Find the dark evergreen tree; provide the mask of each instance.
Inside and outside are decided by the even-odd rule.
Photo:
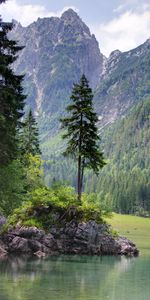
[[[38,155],[42,154],[41,153],[39,145],[39,136],[37,123],[32,113],[31,108],[23,124],[23,128],[20,134],[21,146],[21,153],[22,155],[27,154],[32,154],[33,156]]]
[[[98,142],[100,139],[96,125],[98,119],[96,114],[93,109],[93,105],[92,101],[93,97],[92,91],[84,74],[81,78],[79,84],[74,84],[72,94],[70,98],[72,102],[67,108],[67,112],[70,113],[68,117],[61,119],[62,127],[68,131],[63,135],[63,138],[68,140],[66,151],[63,153],[68,156],[69,155],[74,156],[78,163],[78,177],[77,182],[78,200],[81,201],[81,196],[83,181],[84,169],[87,168],[93,169],[93,170],[97,175],[100,169],[105,165],[103,154],[99,148]]]
[[[12,64],[16,60],[18,52],[23,48],[19,47],[15,41],[9,40],[7,36],[8,32],[12,29],[12,24],[3,22],[0,19],[0,164],[4,165],[8,163],[16,157],[17,151],[17,131],[20,126],[20,119],[23,114],[24,101],[25,97],[23,94],[23,90],[22,85],[23,76],[17,75],[16,76],[12,68]]]

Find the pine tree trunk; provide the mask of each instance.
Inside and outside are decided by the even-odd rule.
[[[82,114],[81,112],[80,125],[80,129],[79,142],[79,146],[78,151],[79,149],[78,164],[78,201],[81,202],[81,198],[82,186],[82,159],[81,154],[82,138]]]
[[[81,180],[80,181],[81,185],[80,186],[81,192],[82,194],[83,182],[84,168],[84,160],[83,158],[81,169]]]
[[[81,202],[81,156],[79,153],[78,162],[78,201]]]

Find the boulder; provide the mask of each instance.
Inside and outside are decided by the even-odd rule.
[[[49,234],[45,234],[45,235],[42,240],[43,245],[48,248],[52,251],[54,251],[58,250],[58,247],[57,242],[53,235],[50,233]]]
[[[30,238],[36,237],[37,240],[40,240],[45,234],[44,230],[38,229],[38,228],[34,226],[30,227],[23,227],[25,226],[19,227],[19,226],[15,228],[8,232],[12,235],[18,236],[29,239]]]
[[[30,251],[29,245],[28,244],[28,240],[24,238],[17,236],[15,236],[9,244],[8,246],[9,248],[9,252],[14,252],[29,253]]]
[[[133,256],[137,256],[139,253],[138,249],[137,249],[135,244],[131,241],[124,237],[119,237],[117,240],[117,242],[120,247],[119,255],[120,253],[120,255]]]
[[[34,239],[28,239],[28,245],[32,253],[33,252],[42,251],[43,246],[42,243],[41,244],[38,240]]]

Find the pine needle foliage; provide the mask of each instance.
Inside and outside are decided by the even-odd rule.
[[[29,154],[33,155],[33,156],[42,154],[41,153],[39,143],[39,137],[38,126],[35,117],[34,118],[31,108],[28,113],[23,124],[23,127],[21,132],[20,133],[21,149],[21,153],[22,155]]]
[[[13,27],[11,23],[3,23],[0,17],[0,165],[6,165],[16,157],[18,144],[17,141],[17,131],[21,124],[20,119],[23,115],[23,111],[25,95],[23,93],[22,80],[23,82],[23,76],[15,74],[13,70],[12,65],[17,58],[18,52],[23,49],[23,47],[18,46],[16,42],[12,40],[8,39],[8,33]]]
[[[99,171],[105,164],[103,154],[104,153],[100,151],[98,143],[100,140],[98,133],[97,125],[98,117],[94,111],[92,99],[93,99],[92,89],[89,87],[89,83],[84,74],[83,74],[80,80],[79,84],[74,84],[73,90],[70,99],[72,102],[66,109],[69,115],[61,120],[62,128],[66,130],[65,134],[63,135],[63,139],[67,139],[67,147],[64,153],[65,156],[72,156],[78,163],[78,176],[77,181],[78,197],[79,203],[81,200],[81,196],[83,183],[84,169],[87,168],[93,169],[94,173],[98,175]]]

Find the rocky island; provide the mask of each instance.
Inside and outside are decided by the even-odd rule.
[[[21,226],[18,224],[15,228],[11,228],[6,232],[2,232],[0,239],[0,258],[12,254],[26,254],[35,255],[39,257],[44,257],[48,255],[70,254],[85,255],[116,255],[137,256],[139,252],[135,244],[126,238],[118,236],[116,237],[113,236],[110,225],[103,223],[104,224],[99,224],[92,220],[85,222],[77,222],[76,218],[75,218],[68,222],[63,221],[57,225],[53,225],[48,232],[35,226]],[[61,217],[57,215],[57,219]]]

